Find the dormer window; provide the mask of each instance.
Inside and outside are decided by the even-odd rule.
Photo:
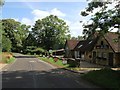
[[[82,47],[84,45],[80,45],[78,48]]]
[[[88,43],[91,44],[93,42],[91,41]]]

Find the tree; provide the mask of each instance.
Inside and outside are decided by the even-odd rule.
[[[11,50],[11,43],[10,39],[6,37],[3,35],[2,38],[2,51],[5,52],[10,52]]]
[[[13,19],[3,19],[2,22],[2,35],[9,39],[12,43],[12,51],[18,51],[18,52],[22,49],[23,45],[23,40],[27,38],[28,34],[28,32],[29,26],[27,26],[23,24],[22,24],[19,22],[18,22]]]
[[[60,20],[57,16],[51,15],[49,16],[47,16],[47,17],[40,20],[40,19],[36,21],[36,22],[33,28],[32,29],[32,34],[36,40],[37,42],[37,47],[41,47],[47,50],[51,49],[50,48],[54,49],[63,48],[65,41],[69,36],[70,35],[66,35],[69,31],[69,29],[65,22],[61,19]]]
[[[95,9],[98,8],[102,8],[92,16],[90,20],[93,22],[89,24],[83,24],[84,30],[83,29],[83,34],[86,35],[84,36],[89,38],[92,34],[93,35],[96,31],[99,32],[102,36],[105,32],[106,33],[112,30],[113,28],[111,27],[115,27],[116,23],[118,26],[120,22],[120,1],[118,0],[117,0],[114,2],[104,2],[97,0],[92,0],[89,4],[88,2],[88,7],[86,7],[85,11],[83,11],[82,10],[81,15],[86,17],[87,16],[94,12]],[[108,8],[108,4],[114,4],[112,3],[116,3],[114,7],[111,9]]]
[[[5,1],[4,0],[0,0],[0,7],[2,7],[3,6]]]
[[[84,39],[83,36],[79,36],[75,37],[74,36],[70,38],[73,40],[83,40]]]
[[[0,51],[1,53],[2,49],[2,34],[1,33],[2,33],[0,29]],[[0,15],[2,15],[1,9],[2,11],[2,7],[4,4],[4,0],[0,0]],[[0,20],[0,28],[1,30],[2,28],[2,22]]]
[[[29,46],[33,47],[36,46],[34,47],[38,46],[35,44],[37,43],[36,40],[32,34],[31,30],[30,32],[29,30],[29,34],[27,38],[23,40],[23,52],[26,52],[27,47],[31,47]]]
[[[73,37],[75,36],[71,37],[72,40],[77,40],[77,37]]]

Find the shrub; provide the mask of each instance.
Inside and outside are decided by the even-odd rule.
[[[43,54],[44,53],[44,49],[40,48],[37,48],[33,50],[33,53],[39,54]]]
[[[2,51],[5,52],[10,52],[11,51],[11,47],[12,47],[10,39],[8,38],[3,35],[2,38]]]
[[[36,55],[41,55],[45,53],[45,50],[43,48],[39,48],[32,46],[28,46],[25,52],[33,55],[36,54],[34,55],[38,54]]]
[[[9,63],[13,61],[14,59],[11,53],[4,52],[0,55],[2,56],[2,60],[0,62],[3,63]]]
[[[77,66],[77,62],[73,60],[68,59],[70,60],[68,60],[69,67],[76,67]]]
[[[55,57],[54,60],[54,62],[57,62],[58,60],[59,59]]]

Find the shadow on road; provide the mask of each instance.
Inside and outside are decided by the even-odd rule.
[[[97,87],[91,84],[85,82],[87,81],[85,81],[80,79],[80,75],[76,75],[75,73],[67,72],[66,74],[66,70],[58,69],[52,69],[48,71],[26,71],[22,70],[18,71],[3,71],[2,74],[2,87],[5,88],[95,88]],[[79,84],[77,81],[76,83],[76,80],[80,80]],[[83,83],[81,84],[80,82],[81,82]]]

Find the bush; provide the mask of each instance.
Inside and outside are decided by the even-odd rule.
[[[2,55],[2,60],[0,62],[3,63],[12,63],[10,62],[14,61],[15,58],[13,57],[11,53],[3,52],[4,53],[0,54],[1,57]]]
[[[5,63],[10,63],[14,61],[15,59],[16,58],[12,57],[6,60],[8,61]]]
[[[40,54],[44,54],[44,49],[40,48],[35,48],[37,49],[32,50],[33,53]]]
[[[25,52],[30,54],[33,55],[37,55],[35,54],[40,55],[41,55],[45,54],[45,50],[41,48],[38,48],[34,46],[28,46]]]
[[[2,51],[5,52],[10,52],[11,51],[11,47],[12,47],[10,39],[8,38],[3,35],[2,38]]]
[[[68,60],[69,67],[76,67],[77,66],[77,62],[73,60],[68,59],[70,60]]]

